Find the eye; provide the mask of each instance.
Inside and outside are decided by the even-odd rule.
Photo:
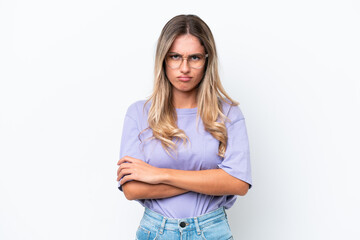
[[[192,61],[198,61],[202,59],[202,56],[200,55],[192,55],[188,58]]]
[[[181,59],[181,56],[178,54],[172,54],[174,55],[170,55],[169,58],[169,59],[173,60],[177,60]]]

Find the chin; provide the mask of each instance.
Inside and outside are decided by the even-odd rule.
[[[190,92],[195,89],[193,88],[177,88],[178,91],[185,92]]]

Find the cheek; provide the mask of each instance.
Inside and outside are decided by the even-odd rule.
[[[199,82],[203,79],[204,75],[204,70],[202,70],[196,73],[196,78],[198,82],[199,80]]]
[[[165,70],[165,74],[168,79],[169,80],[171,81],[169,82],[173,82],[174,76],[175,78],[174,70],[170,69],[166,67]]]

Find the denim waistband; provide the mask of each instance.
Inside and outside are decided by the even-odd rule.
[[[219,221],[223,220],[227,218],[226,213],[224,207],[220,207],[220,208],[203,215],[197,217],[185,218],[178,218],[180,219],[173,218],[169,218],[165,217],[160,214],[153,211],[146,207],[142,221],[145,224],[150,224],[154,227],[158,228],[161,235],[165,229],[170,230],[179,230],[180,232],[187,231],[191,231],[196,230],[200,234],[201,229],[213,224],[219,220]]]

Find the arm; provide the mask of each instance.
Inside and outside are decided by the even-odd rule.
[[[169,169],[163,169],[162,183],[168,184],[173,186],[200,193],[210,195],[214,195],[218,196],[223,195],[239,195],[244,196],[247,192],[249,188],[249,184],[232,176],[223,170],[221,169],[215,169],[195,171],[189,171]]]
[[[122,186],[122,188],[126,198],[129,200],[148,199],[158,199],[171,197],[179,195],[188,192],[187,190],[182,189],[172,186],[165,184],[150,184],[142,182],[136,181],[130,181],[132,182],[128,182]]]
[[[199,192],[200,193],[210,195],[245,195],[249,187],[247,183],[240,180],[232,176],[221,169],[217,169],[194,171],[190,171],[169,169],[157,168],[146,163],[138,159],[127,156],[119,160],[118,165],[121,165],[118,169],[118,180],[122,179],[120,182],[121,185],[129,181],[134,180],[150,184],[165,184],[189,191]]]

